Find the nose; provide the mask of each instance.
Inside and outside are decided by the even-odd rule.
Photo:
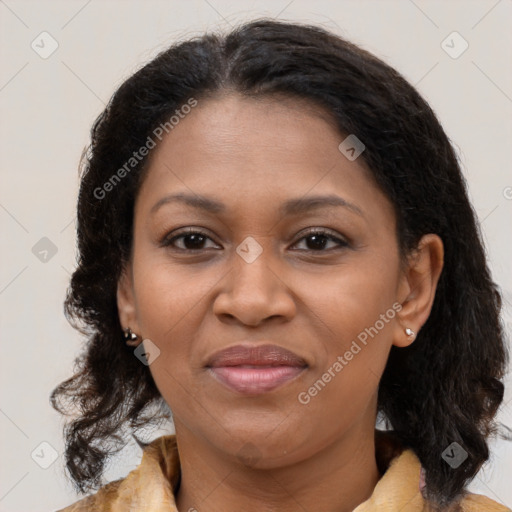
[[[266,256],[270,249],[266,249],[256,260],[249,263],[237,254],[234,255],[235,261],[231,272],[226,275],[223,281],[223,288],[214,301],[213,312],[222,321],[236,321],[249,326],[256,327],[272,318],[278,318],[285,322],[291,320],[296,312],[296,306],[292,292],[279,274],[279,265],[271,264],[270,258]]]

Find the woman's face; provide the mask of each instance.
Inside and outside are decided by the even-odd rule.
[[[156,385],[173,412],[177,433],[192,436],[229,455],[260,467],[276,467],[308,458],[357,429],[374,429],[377,388],[391,345],[403,339],[403,327],[396,313],[409,289],[401,269],[396,234],[396,220],[391,203],[374,183],[361,157],[351,161],[337,148],[345,137],[308,105],[291,100],[249,99],[231,95],[202,101],[152,151],[148,172],[136,201],[132,260],[120,284],[118,302],[122,323],[158,347],[160,353],[149,366]]]

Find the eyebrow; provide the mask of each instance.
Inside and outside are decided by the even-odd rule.
[[[327,207],[344,207],[361,216],[364,216],[360,208],[354,204],[347,201],[341,197],[336,195],[318,195],[286,200],[279,209],[280,216],[288,216],[302,214],[314,210]],[[163,197],[154,204],[149,213],[153,214],[164,205],[170,204],[178,202],[214,214],[222,213],[226,211],[226,205],[212,198],[192,194],[178,193]]]

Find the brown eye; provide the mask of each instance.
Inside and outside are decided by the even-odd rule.
[[[342,247],[347,247],[348,243],[344,240],[334,235],[330,232],[325,230],[312,230],[300,239],[298,243],[304,240],[306,245],[306,251],[321,252]],[[331,243],[330,247],[327,246]]]
[[[162,241],[161,246],[170,247],[180,250],[189,251],[200,251],[206,249],[205,245],[208,240],[213,241],[206,234],[200,231],[192,229],[188,229],[188,230],[175,235],[171,237],[167,237]]]

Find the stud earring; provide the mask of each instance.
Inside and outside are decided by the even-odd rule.
[[[405,331],[406,335],[410,337],[415,338],[416,334],[415,333],[412,329],[408,328],[406,328]]]
[[[126,345],[131,346],[137,346],[138,344],[139,336],[137,336],[128,326],[124,331],[124,338]]]

